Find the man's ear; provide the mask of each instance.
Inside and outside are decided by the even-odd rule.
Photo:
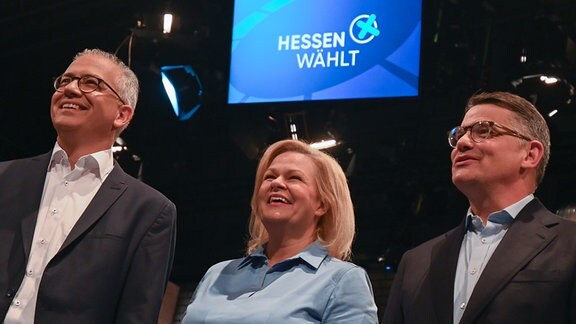
[[[522,167],[527,168],[536,168],[542,159],[544,152],[544,147],[541,142],[536,140],[532,140],[527,144],[529,145],[526,151],[526,153],[522,162]]]
[[[120,129],[122,129],[126,127],[130,122],[133,117],[134,113],[134,109],[129,105],[123,105],[118,109],[118,113],[114,123],[115,128]]]

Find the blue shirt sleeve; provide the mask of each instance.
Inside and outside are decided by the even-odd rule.
[[[365,270],[360,267],[355,266],[344,272],[336,284],[333,292],[329,299],[322,323],[378,323],[377,314],[377,308],[374,301],[371,283]]]

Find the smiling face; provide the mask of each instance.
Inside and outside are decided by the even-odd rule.
[[[475,190],[485,190],[498,187],[511,187],[523,177],[524,169],[524,162],[527,152],[527,142],[516,137],[507,135],[493,137],[477,143],[472,140],[468,131],[458,142],[451,154],[452,168],[452,181],[458,189],[468,195]],[[460,126],[465,127],[480,121],[492,121],[520,132],[514,121],[514,112],[491,104],[482,104],[473,107],[467,112]]]
[[[293,152],[286,152],[275,157],[263,175],[263,181],[258,190],[258,198],[259,210],[265,227],[272,233],[271,228],[279,225],[283,229],[292,233],[296,237],[300,236],[305,237],[314,235],[319,218],[326,212],[319,196],[316,180],[317,168],[311,159],[304,154]]]
[[[71,140],[76,139],[86,143],[97,145],[101,143],[112,144],[119,130],[130,121],[133,113],[132,107],[123,104],[113,92],[102,83],[96,91],[84,94],[78,87],[78,80],[74,80],[63,88],[63,92],[55,91],[51,101],[51,119],[60,139]],[[73,77],[80,77],[86,75],[91,75],[105,80],[111,87],[118,89],[116,82],[121,73],[120,68],[112,62],[102,57],[95,55],[84,55],[73,61],[63,74]]]

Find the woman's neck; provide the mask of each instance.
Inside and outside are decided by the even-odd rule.
[[[308,246],[315,241],[315,238],[311,237],[306,239],[303,238],[287,240],[271,240],[267,243],[265,252],[268,258],[269,262],[268,266],[271,268],[276,264],[281,262],[292,257],[297,254]]]

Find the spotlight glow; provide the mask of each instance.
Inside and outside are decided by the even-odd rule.
[[[166,13],[165,15],[164,13],[163,26],[163,32],[164,34],[168,34],[171,33],[173,18],[172,14]]]
[[[175,66],[163,66],[160,68],[161,80],[173,110],[178,119],[182,121],[187,120],[198,111],[201,105],[203,94],[203,87],[197,75],[191,66],[187,65],[177,65]]]
[[[555,77],[550,77],[543,75],[541,77],[540,75],[540,80],[545,83],[548,84],[554,84],[558,82],[558,79]]]
[[[336,146],[337,144],[336,140],[332,139],[328,140],[322,140],[319,142],[315,142],[310,144],[310,147],[320,150],[330,148]]]
[[[168,97],[170,101],[174,111],[177,116],[178,116],[179,111],[178,110],[178,101],[175,88],[174,87],[168,78],[164,73],[161,73],[162,81],[163,84]]]

